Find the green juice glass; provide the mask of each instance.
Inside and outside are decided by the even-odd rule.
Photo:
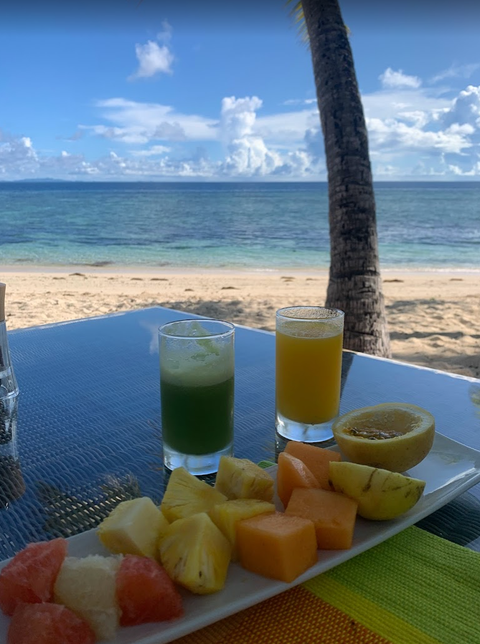
[[[160,387],[164,464],[170,471],[180,466],[195,475],[216,473],[221,455],[233,455],[234,415],[234,343],[235,329],[231,323],[216,320],[187,319],[168,323],[159,328]]]

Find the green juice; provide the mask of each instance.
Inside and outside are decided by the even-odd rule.
[[[162,430],[164,443],[174,450],[183,454],[196,455],[211,454],[223,449],[233,441],[233,420],[234,376],[214,384],[201,385],[174,383],[165,378],[160,379],[161,397]]]

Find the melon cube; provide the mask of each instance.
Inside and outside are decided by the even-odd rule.
[[[341,461],[341,454],[332,450],[308,444],[295,441],[289,441],[285,448],[285,452],[301,460],[308,468],[317,480],[319,487],[328,490],[332,489],[329,483],[329,465],[331,461]]]
[[[298,488],[293,491],[285,512],[288,516],[296,516],[311,520],[315,527],[318,548],[332,550],[351,548],[352,544],[358,503],[340,493],[319,489]]]
[[[290,498],[293,489],[298,488],[319,488],[317,480],[308,467],[299,459],[287,453],[283,452],[279,454],[277,472],[277,493],[285,508]]]
[[[97,529],[98,536],[103,545],[113,553],[139,555],[158,559],[158,542],[162,535],[168,527],[169,523],[161,511],[149,497],[142,497],[120,503],[100,525]]]
[[[252,572],[260,575],[289,583],[317,562],[317,545],[314,525],[311,520],[276,512],[259,515],[237,522],[237,544],[240,562],[243,567]]]
[[[238,521],[244,519],[261,514],[275,512],[275,507],[273,503],[254,499],[235,499],[216,505],[210,510],[209,515],[212,520],[227,538],[230,542],[232,546],[231,561],[238,561],[238,551],[236,541],[236,525]]]

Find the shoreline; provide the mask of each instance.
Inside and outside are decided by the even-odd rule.
[[[223,275],[250,274],[254,275],[261,274],[278,274],[287,271],[300,275],[324,275],[328,276],[329,268],[285,267],[208,267],[186,266],[179,267],[173,266],[127,265],[111,264],[99,266],[90,264],[41,265],[19,264],[0,265],[0,277],[2,272],[10,274],[40,273],[51,274],[80,272],[96,274],[116,274],[120,275],[131,274],[143,274],[147,275],[161,273],[172,274],[216,274]],[[380,267],[380,274],[418,275],[423,276],[437,275],[445,276],[452,275],[480,276],[480,268],[462,268],[449,266],[440,268],[426,267],[415,268],[409,267]]]
[[[275,327],[275,312],[279,307],[301,305],[324,305],[328,280],[328,269],[279,269],[253,270],[158,267],[154,268],[109,266],[105,267],[70,266],[32,267],[24,266],[0,266],[0,280],[7,283],[6,300],[7,328],[11,330],[156,306],[161,306],[215,318],[225,319],[242,325],[272,331]],[[382,270],[383,286],[393,359],[480,379],[480,277],[478,273],[462,272],[445,268],[441,271],[422,271]]]

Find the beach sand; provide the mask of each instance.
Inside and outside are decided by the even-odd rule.
[[[9,330],[154,306],[164,306],[268,330],[275,329],[275,311],[282,306],[324,303],[328,278],[327,271],[309,272],[293,270],[265,272],[231,271],[186,271],[116,269],[116,273],[104,268],[54,268],[35,271],[16,268],[0,270],[0,280],[7,283],[6,307]],[[472,377],[480,378],[480,275],[465,273],[418,272],[382,272],[393,359]]]

